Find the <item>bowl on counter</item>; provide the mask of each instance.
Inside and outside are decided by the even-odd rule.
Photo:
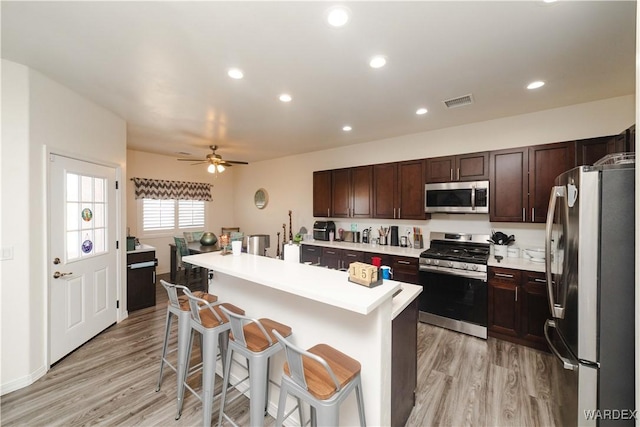
[[[544,262],[545,260],[545,252],[546,252],[544,248],[530,248],[524,250],[524,253],[529,257],[532,262]]]

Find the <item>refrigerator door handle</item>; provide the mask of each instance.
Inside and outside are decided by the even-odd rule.
[[[556,328],[555,320],[547,319],[544,326],[544,334],[549,347],[552,352],[562,363],[564,369],[573,371],[578,369],[578,364],[575,364],[565,357],[561,356],[559,351],[557,349],[553,344],[549,336],[548,328]]]
[[[563,186],[554,186],[552,189],[549,204],[546,223],[545,252],[545,264],[547,288],[550,311],[554,318],[564,318],[564,314],[565,308],[556,303],[553,290],[552,283],[551,255],[552,243],[552,232],[553,224],[558,198],[566,197],[566,188]]]

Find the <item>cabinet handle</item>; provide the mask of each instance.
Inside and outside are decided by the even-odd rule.
[[[534,281],[540,283],[546,283],[546,280],[545,279],[535,278]]]
[[[531,221],[531,222],[535,222],[535,208],[532,208]]]
[[[450,181],[453,181],[453,169],[450,169]]]
[[[394,208],[393,211],[394,211],[393,216],[394,220],[396,217],[396,208]]]
[[[315,252],[317,250],[314,248],[307,248],[307,251],[311,252]]]
[[[401,217],[401,208],[398,208],[398,219],[402,218]]]
[[[522,211],[522,221],[525,222],[526,222],[525,215],[525,209],[523,206]]]
[[[515,300],[517,303],[518,299],[518,287],[516,287],[515,290]]]
[[[352,254],[345,254],[349,257],[355,257],[358,255]]]
[[[319,255],[317,265],[321,265],[321,258]]]
[[[334,255],[336,253],[332,251],[327,251],[328,254],[330,254]]]
[[[514,276],[510,274],[496,273],[495,274],[496,277],[509,278],[514,278]]]
[[[330,208],[327,208],[327,217],[331,216],[330,215]]]
[[[395,261],[399,264],[410,265],[410,262],[409,261],[397,260],[399,261]]]
[[[457,176],[456,180],[458,180],[459,182],[460,178],[460,168],[457,168]]]

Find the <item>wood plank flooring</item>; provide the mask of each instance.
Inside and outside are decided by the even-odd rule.
[[[128,319],[111,327],[56,364],[46,375],[32,385],[0,397],[0,425],[5,426],[72,426],[95,425],[120,426],[182,426],[201,425],[201,403],[187,391],[182,417],[175,422],[176,375],[167,367],[161,392],[155,392],[164,330],[166,294],[158,283],[156,306],[131,313]],[[550,398],[557,365],[550,354],[491,338],[486,341],[433,326],[420,323],[418,329],[418,389],[416,393],[416,404],[406,426],[559,426],[557,411]],[[227,407],[227,411],[239,425],[248,425],[248,399],[241,397]],[[196,373],[189,381],[194,388],[199,388],[200,378]],[[271,416],[264,419],[267,426],[275,424]],[[217,423],[217,399],[212,420]],[[221,379],[216,379],[216,394],[220,389]],[[194,348],[194,359],[198,353]]]

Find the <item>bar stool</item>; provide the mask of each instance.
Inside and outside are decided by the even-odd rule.
[[[229,303],[216,303],[215,305],[197,297],[187,289],[183,289],[184,294],[188,297],[191,315],[190,324],[191,330],[201,333],[203,354],[202,367],[202,383],[200,395],[186,383],[189,361],[191,357],[193,334],[190,334],[187,349],[186,367],[181,385],[182,393],[185,387],[201,400],[203,407],[203,423],[206,427],[211,425],[212,410],[215,385],[215,370],[218,342],[220,342],[220,354],[224,365],[229,338],[230,325],[229,320],[221,308],[225,308],[231,312],[244,315],[243,310]],[[179,406],[179,415],[183,407]]]
[[[179,411],[182,405],[183,394],[183,390],[180,386],[181,382],[185,376],[185,371],[187,350],[187,346],[189,342],[189,334],[191,330],[190,321],[190,312],[188,298],[184,295],[178,296],[177,289],[187,289],[185,286],[173,284],[160,279],[161,285],[166,289],[169,300],[167,304],[167,310],[165,332],[159,377],[156,392],[160,391],[163,380],[163,371],[165,363],[176,373],[178,394],[177,398],[178,408],[177,420],[181,417]],[[168,344],[172,321],[174,316],[177,318],[178,340],[176,349],[168,350]],[[194,295],[208,302],[212,303],[217,301],[217,296],[201,292],[195,292]],[[168,353],[172,353],[177,351],[177,366],[173,366],[167,358]]]
[[[230,379],[230,368],[233,358],[233,353],[236,352],[247,358],[249,375],[231,387],[236,388],[241,383],[249,379],[250,391],[250,425],[254,427],[260,425],[264,425],[264,417],[268,406],[269,372],[269,361],[272,356],[283,349],[278,340],[271,331],[276,330],[283,336],[290,336],[292,332],[291,327],[267,318],[255,319],[234,313],[222,306],[221,310],[228,316],[231,326],[231,332],[224,369],[224,374],[223,378],[224,384],[228,384]],[[233,420],[223,412],[228,388],[224,385],[222,393],[218,426],[222,425],[223,417],[237,427]]]
[[[355,389],[357,400],[360,423],[361,427],[366,425],[360,373],[362,368],[359,362],[331,347],[325,344],[319,344],[305,351],[297,347],[274,330],[273,333],[284,347],[287,361],[284,366],[276,423],[276,427],[282,426],[284,419],[284,407],[288,393],[307,402],[311,407],[311,422],[313,426],[339,426],[339,406],[351,391]]]

